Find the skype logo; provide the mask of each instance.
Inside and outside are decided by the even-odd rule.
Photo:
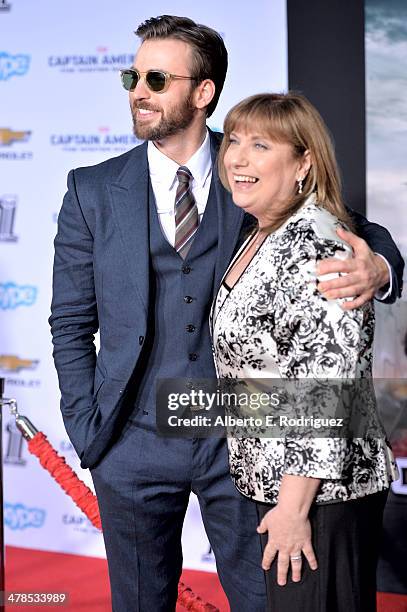
[[[5,503],[4,509],[5,525],[13,530],[23,530],[27,528],[40,528],[44,525],[46,514],[45,510],[38,508],[29,508],[20,503],[14,504]]]
[[[14,76],[21,76],[25,75],[28,71],[30,63],[30,56],[25,54],[12,55],[8,53],[4,52],[0,52],[0,80],[7,80]]]

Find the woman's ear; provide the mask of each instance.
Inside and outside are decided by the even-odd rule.
[[[303,155],[299,161],[299,165],[297,177],[297,180],[301,180],[300,179],[304,180],[308,173],[311,167],[312,163],[311,155],[309,150],[306,150]]]

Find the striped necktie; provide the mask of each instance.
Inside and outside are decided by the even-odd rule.
[[[198,209],[190,186],[190,182],[192,176],[188,168],[181,165],[177,171],[178,185],[175,200],[175,249],[182,258],[185,259],[192,244],[193,238],[199,224]]]

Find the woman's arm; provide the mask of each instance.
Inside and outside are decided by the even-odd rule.
[[[334,257],[337,251],[343,259],[344,249],[351,256],[350,249],[335,240],[321,238],[310,225],[305,224],[294,229],[290,243],[296,245],[288,257],[285,251],[279,278],[277,293],[273,298],[274,322],[271,333],[277,346],[280,373],[283,379],[336,379],[350,379],[360,376],[362,369],[367,375],[369,370],[372,317],[370,305],[354,310],[344,311],[339,300],[326,300],[316,287],[316,267],[319,260],[325,257]],[[286,583],[291,556],[300,557],[303,553],[312,569],[316,569],[316,561],[311,542],[311,529],[308,517],[309,509],[323,479],[341,480],[348,441],[344,438],[293,435],[285,437],[285,462],[277,506],[265,516],[259,527],[260,532],[268,532],[268,541],[262,565],[267,569],[278,552],[278,583],[282,585]],[[298,393],[290,402],[296,415],[313,416],[314,410],[320,410],[320,417],[336,415],[323,413],[336,408],[335,398],[340,402],[341,380],[334,395],[329,395],[332,387],[327,387],[327,402],[321,395],[317,405],[311,394],[309,401],[303,401],[302,393]],[[299,581],[301,574],[301,559],[291,559],[293,580]]]

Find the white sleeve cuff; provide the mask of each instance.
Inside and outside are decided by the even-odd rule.
[[[376,292],[374,297],[379,301],[382,301],[388,298],[392,292],[393,287],[392,276],[392,269],[390,265],[385,257],[379,253],[374,253],[383,259],[386,264],[387,267],[389,272],[389,278],[388,289],[384,291],[380,289]]]

